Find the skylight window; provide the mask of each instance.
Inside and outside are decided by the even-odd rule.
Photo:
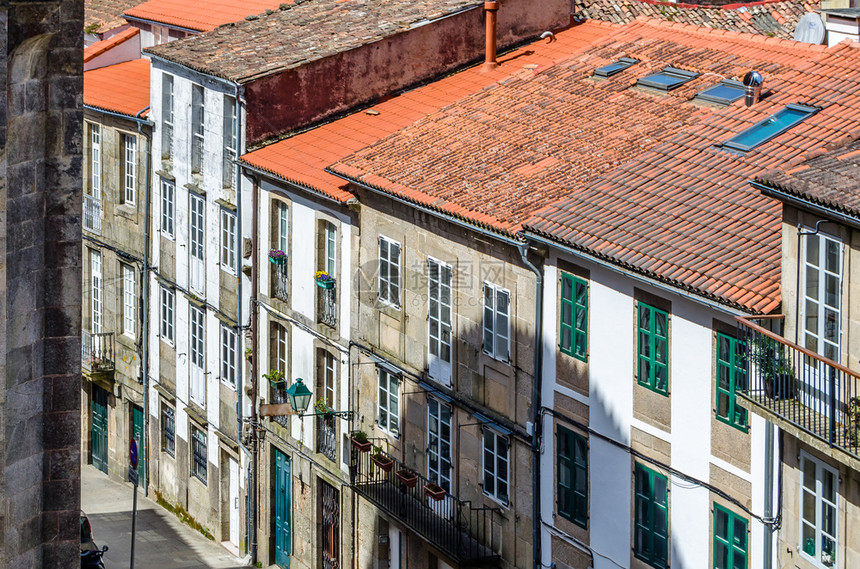
[[[665,91],[670,91],[699,76],[697,73],[672,67],[667,67],[659,72],[639,79],[637,84],[641,86],[649,87]]]
[[[787,106],[768,118],[756,124],[723,143],[723,146],[744,152],[748,151],[788,130],[808,117],[818,112],[818,108],[797,104],[788,104]]]
[[[608,65],[595,69],[594,76],[607,78],[620,72],[639,62],[639,60],[627,57],[623,57],[618,60]]]
[[[723,105],[728,105],[744,96],[744,86],[741,82],[732,80],[724,80],[717,84],[697,94],[694,99],[711,102]]]

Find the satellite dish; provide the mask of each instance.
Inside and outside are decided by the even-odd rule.
[[[825,35],[825,27],[823,22],[818,14],[811,12],[804,15],[799,21],[794,32],[794,40],[799,42],[808,43],[816,45],[823,43]]]

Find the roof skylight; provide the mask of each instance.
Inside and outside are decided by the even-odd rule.
[[[722,146],[745,152],[783,133],[808,117],[818,112],[819,108],[798,104],[789,104],[775,114],[745,130],[722,144]]]
[[[637,85],[668,91],[678,87],[700,75],[697,73],[672,67],[667,67],[659,72],[639,79]]]
[[[733,80],[724,80],[717,84],[699,93],[694,97],[697,99],[724,105],[728,105],[744,96],[744,86],[741,82]]]
[[[595,69],[594,76],[607,78],[620,72],[639,62],[639,60],[633,58],[623,57],[618,60],[608,65]]]

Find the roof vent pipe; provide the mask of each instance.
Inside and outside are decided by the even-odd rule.
[[[499,9],[500,2],[496,0],[484,2],[484,7],[486,18],[486,38],[484,70],[491,70],[499,66],[496,59],[497,37],[497,13]]]
[[[748,108],[758,102],[760,97],[763,80],[762,75],[758,72],[753,70],[746,73],[743,80],[745,95],[745,104]]]

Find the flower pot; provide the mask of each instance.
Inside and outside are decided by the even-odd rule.
[[[284,264],[286,260],[286,256],[282,256],[280,257],[269,257],[269,261],[273,264],[277,266],[280,266]]]
[[[390,472],[394,466],[393,460],[384,455],[375,454],[370,457],[374,464],[384,472]]]
[[[418,477],[416,473],[410,471],[400,470],[395,473],[397,477],[403,485],[409,488],[413,488],[417,485]]]
[[[316,279],[315,281],[317,286],[323,289],[331,289],[334,287],[335,281],[333,280],[324,280]]]
[[[364,443],[357,441],[354,437],[351,440],[353,447],[357,449],[360,452],[369,452],[373,444],[369,441],[363,442]]]
[[[424,487],[425,494],[432,499],[436,501],[440,501],[444,498],[446,493],[444,489],[435,485],[425,484]]]

